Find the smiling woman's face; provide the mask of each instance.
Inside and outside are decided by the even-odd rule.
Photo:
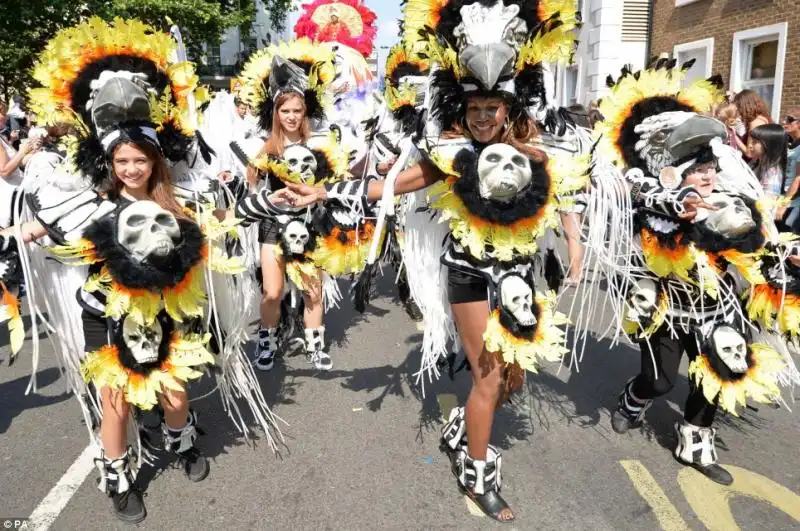
[[[112,160],[114,174],[123,184],[129,190],[146,190],[150,178],[152,174],[154,162],[150,159],[146,153],[134,145],[126,143],[122,143],[115,149]]]
[[[468,99],[466,113],[466,124],[470,134],[477,141],[483,143],[489,143],[499,141],[502,134],[507,116],[507,108],[502,98],[490,98],[474,96]]]

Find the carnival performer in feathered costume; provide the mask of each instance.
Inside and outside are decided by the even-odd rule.
[[[206,366],[218,364],[217,383],[226,408],[242,430],[246,430],[236,399],[245,399],[271,442],[274,421],[240,346],[242,338],[230,327],[217,334],[217,358],[210,352],[207,318],[215,314],[218,327],[225,317],[215,303],[208,307],[206,289],[221,290],[224,284],[214,279],[217,274],[231,275],[242,271],[236,260],[228,258],[218,241],[232,230],[232,213],[205,207],[200,195],[177,196],[167,163],[182,161],[193,145],[192,106],[202,99],[192,64],[171,61],[176,44],[171,37],[137,21],[117,19],[110,23],[94,18],[78,26],[61,31],[50,42],[37,63],[33,75],[42,86],[31,91],[31,105],[42,123],[67,122],[78,130],[77,144],[72,147],[70,167],[77,174],[70,187],[58,183],[33,190],[25,196],[34,219],[6,233],[19,248],[35,239],[48,238],[53,244],[49,251],[65,265],[88,265],[88,276],[77,291],[82,332],[80,352],[67,352],[61,362],[69,370],[77,357],[82,378],[98,392],[102,419],[98,431],[103,454],[94,461],[100,472],[99,488],[111,497],[116,516],[125,522],[139,522],[147,516],[141,493],[134,481],[136,461],[127,442],[127,424],[131,409],[146,410],[159,406],[163,409],[163,448],[179,457],[190,481],[200,481],[209,474],[209,463],[194,444],[199,431],[196,415],[190,410],[185,385],[202,375]],[[47,295],[39,297],[46,306],[31,313],[56,318]],[[90,396],[90,391],[68,375],[77,397]],[[63,323],[52,323],[58,334],[69,335]],[[238,299],[219,292],[215,299]],[[49,288],[61,294],[59,284]]]
[[[326,210],[315,208],[279,208],[262,200],[264,194],[251,198],[243,204],[241,212],[246,217],[265,211],[269,217],[260,223],[259,233],[263,287],[257,368],[267,371],[273,367],[275,355],[279,348],[279,338],[289,339],[279,325],[290,328],[290,322],[281,311],[286,277],[302,293],[304,305],[304,341],[307,360],[318,370],[331,370],[333,361],[325,350],[323,318],[325,301],[333,304],[338,296],[332,277],[357,273],[362,268],[372,236],[372,224],[359,222],[350,215],[348,209]],[[333,54],[330,50],[306,38],[265,48],[254,55],[239,77],[244,81],[240,96],[255,109],[261,127],[271,134],[255,158],[250,160],[249,178],[252,190],[262,187],[269,192],[283,189],[287,183],[320,183],[337,181],[348,175],[348,158],[339,145],[336,134],[318,129],[325,123],[325,111],[331,95],[328,90],[335,76]]]
[[[366,154],[367,144],[361,122],[369,118],[372,93],[378,89],[378,81],[366,59],[374,52],[374,41],[377,35],[376,14],[365,5],[362,0],[317,0],[302,5],[303,12],[294,27],[295,37],[309,39],[323,48],[329,49],[334,55],[335,78],[328,89],[333,95],[331,106],[326,113],[329,125],[339,131],[341,144],[350,157],[351,168],[358,169]]]
[[[613,430],[621,434],[640,424],[652,401],[673,389],[683,352],[689,356],[690,391],[685,404],[683,421],[674,425],[678,441],[674,457],[720,484],[731,484],[732,476],[718,464],[713,424],[718,408],[735,415],[746,399],[767,402],[779,400],[778,377],[785,363],[742,309],[741,296],[751,297],[765,281],[761,269],[767,240],[777,241],[769,204],[755,178],[738,153],[723,144],[725,125],[704,115],[722,98],[718,79],[700,80],[681,88],[688,64],[678,68],[674,60],[660,60],[653,67],[634,73],[625,69],[599,107],[605,121],[596,124],[595,188],[590,207],[590,253],[609,280],[608,303],[616,312],[621,327],[641,349],[641,373],[626,384],[612,417]],[[592,304],[579,304],[591,320]]]
[[[401,155],[386,180],[364,180],[323,187],[292,185],[296,206],[324,199],[346,201],[358,210],[366,202],[383,198],[381,208],[392,204],[392,193],[406,193],[427,188],[430,205],[449,234],[440,260],[446,267],[441,278],[438,257],[430,274],[432,289],[418,296],[426,317],[422,375],[437,372],[437,363],[447,352],[447,330],[454,332],[439,294],[445,286],[460,341],[473,368],[473,386],[465,408],[454,408],[442,434],[442,444],[450,456],[459,487],[495,520],[510,521],[515,516],[501,495],[501,459],[498,449],[489,444],[494,411],[508,393],[522,384],[524,370],[535,371],[538,362],[562,358],[564,334],[558,326],[566,321],[554,308],[554,295],[534,291],[532,261],[540,235],[557,221],[557,195],[584,186],[587,167],[578,168],[574,175],[563,174],[562,168],[576,169],[575,164],[560,164],[529,145],[537,132],[528,110],[536,98],[543,99],[541,62],[569,61],[574,43],[573,32],[578,19],[572,2],[480,0],[450,1],[409,0],[405,8],[404,30],[410,41],[423,41],[425,55],[431,60],[430,88],[424,99],[425,129],[417,139],[422,161],[401,172],[413,150],[409,139],[403,140]],[[428,316],[443,316],[440,322],[429,321]]]

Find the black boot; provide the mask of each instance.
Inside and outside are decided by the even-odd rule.
[[[118,459],[110,460],[103,456],[93,461],[100,472],[98,487],[111,498],[115,513],[119,520],[129,523],[138,523],[143,521],[147,515],[142,495],[134,480],[135,475],[132,470],[130,464],[132,457],[130,451]]]
[[[652,403],[652,400],[640,399],[634,396],[632,389],[635,378],[628,381],[619,397],[617,408],[612,414],[612,429],[619,434],[624,434],[630,429],[639,426],[642,422],[645,413]]]
[[[497,521],[505,523],[511,522],[515,519],[508,504],[500,495],[501,485],[501,468],[502,460],[499,451],[490,444],[487,450],[486,460],[477,460],[468,456],[466,448],[462,449],[454,463],[453,472],[457,477],[460,490],[465,494],[488,516]]]
[[[697,470],[713,481],[723,485],[730,485],[734,482],[730,473],[717,463],[717,453],[715,447],[716,429],[708,427],[698,427],[684,422],[675,424],[678,441],[674,454],[678,461]]]
[[[404,308],[407,314],[413,321],[418,323],[423,321],[424,317],[417,303],[413,299],[409,298],[404,304]]]
[[[207,477],[210,471],[210,466],[207,459],[194,444],[197,437],[198,433],[202,433],[197,426],[197,418],[194,412],[190,410],[188,424],[181,429],[177,430],[170,428],[165,424],[163,426],[164,442],[166,449],[176,454],[183,466],[186,475],[189,480],[193,482],[197,482],[201,481]]]

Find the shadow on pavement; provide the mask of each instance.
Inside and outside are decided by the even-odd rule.
[[[25,410],[47,406],[69,400],[70,394],[65,392],[54,396],[47,396],[33,393],[24,395],[31,376],[26,376],[0,384],[0,424],[0,434],[4,434],[10,426],[14,418]],[[60,378],[60,372],[56,367],[40,370],[37,374],[37,382],[40,389],[49,386]]]

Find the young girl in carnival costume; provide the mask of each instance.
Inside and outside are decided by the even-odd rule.
[[[525,369],[534,371],[539,359],[560,360],[563,353],[564,332],[557,327],[566,321],[554,308],[554,296],[536,293],[533,284],[533,259],[539,237],[557,223],[558,195],[582,188],[588,168],[584,161],[550,159],[529,144],[538,133],[527,108],[545,100],[541,63],[568,60],[572,53],[577,15],[572,2],[449,1],[411,0],[405,6],[404,39],[408,53],[431,58],[431,75],[422,111],[425,126],[414,147],[409,136],[401,141],[402,151],[386,180],[369,179],[327,186],[290,185],[296,205],[333,200],[347,202],[358,212],[367,202],[382,199],[382,210],[393,204],[392,195],[426,190],[428,202],[442,223],[427,224],[422,231],[418,220],[406,220],[405,258],[430,267],[426,275],[409,275],[413,293],[426,316],[421,378],[438,372],[438,362],[448,354],[448,340],[458,336],[472,369],[473,385],[465,408],[455,408],[443,430],[442,446],[448,452],[459,487],[491,517],[505,523],[515,518],[501,494],[501,456],[489,442],[495,410],[522,382]],[[403,171],[416,149],[421,160]],[[428,280],[423,290],[414,285],[416,279]],[[450,234],[443,248],[442,228]],[[431,210],[416,216],[430,220]],[[448,301],[455,327],[446,308]]]
[[[80,131],[67,161],[55,168],[59,177],[39,175],[39,185],[26,190],[27,211],[30,218],[2,236],[3,261],[14,248],[22,257],[22,267],[42,292],[30,291],[31,315],[48,314],[47,329],[56,331],[57,352],[73,391],[82,399],[87,421],[100,417],[99,438],[103,453],[95,462],[100,472],[99,488],[110,496],[118,519],[137,523],[147,516],[140,489],[135,483],[135,457],[127,443],[127,424],[131,411],[163,408],[163,448],[179,457],[191,482],[206,478],[210,465],[195,444],[199,430],[195,413],[190,409],[185,383],[201,376],[206,366],[215,366],[217,385],[225,407],[239,428],[247,432],[237,399],[246,402],[274,447],[271,432],[277,419],[268,408],[241,347],[246,338],[239,321],[245,321],[247,296],[235,290],[248,285],[240,275],[235,281],[229,276],[243,272],[238,260],[225,254],[224,238],[234,227],[232,211],[217,210],[200,195],[178,190],[172,183],[167,161],[180,162],[194,147],[193,106],[204,98],[191,64],[172,62],[176,45],[171,37],[137,21],[116,19],[110,24],[96,18],[54,36],[40,58],[33,74],[42,87],[31,90],[31,101],[41,123],[68,122]],[[25,244],[38,238],[48,242],[50,252],[62,263],[49,271]],[[18,318],[18,305],[4,295],[2,310]],[[68,265],[88,265],[77,285]],[[217,343],[216,356],[209,351],[212,327]],[[34,340],[34,374],[38,354]]]
[[[255,111],[262,129],[271,134],[251,163],[248,176],[252,189],[263,188],[268,191],[244,201],[242,214],[267,216],[259,225],[263,287],[257,368],[266,371],[273,367],[275,355],[279,348],[279,336],[286,338],[293,318],[281,312],[286,277],[301,292],[304,304],[304,341],[307,360],[318,370],[330,370],[334,364],[325,349],[323,317],[325,305],[336,304],[339,296],[333,277],[357,273],[362,269],[371,237],[373,223],[360,223],[345,209],[324,210],[310,207],[296,208],[280,207],[262,200],[269,192],[283,189],[287,183],[317,183],[337,181],[348,176],[348,158],[333,132],[318,130],[324,123],[330,85],[335,77],[332,50],[305,38],[265,48],[254,55],[239,76],[243,83],[240,95]],[[298,305],[292,304],[287,310],[296,310]]]
[[[699,80],[682,89],[681,83],[690,64],[678,68],[673,60],[661,60],[652,68],[636,73],[625,70],[617,81],[609,79],[611,90],[598,109],[605,119],[593,128],[597,143],[594,164],[594,187],[588,211],[590,262],[610,280],[605,301],[577,301],[585,319],[592,319],[593,308],[614,308],[619,326],[641,349],[641,373],[626,383],[612,417],[612,428],[621,434],[642,423],[646,411],[654,399],[669,392],[675,384],[683,351],[689,356],[690,391],[685,404],[683,421],[675,424],[677,443],[674,454],[679,462],[695,468],[715,482],[730,485],[733,477],[718,464],[713,424],[718,408],[735,415],[747,398],[764,402],[779,400],[778,382],[796,379],[796,371],[775,341],[779,337],[750,320],[740,300],[752,301],[766,281],[761,269],[772,252],[767,244],[781,242],[771,218],[769,200],[736,149],[724,144],[726,127],[718,120],[705,116],[722,98],[717,79]]]

